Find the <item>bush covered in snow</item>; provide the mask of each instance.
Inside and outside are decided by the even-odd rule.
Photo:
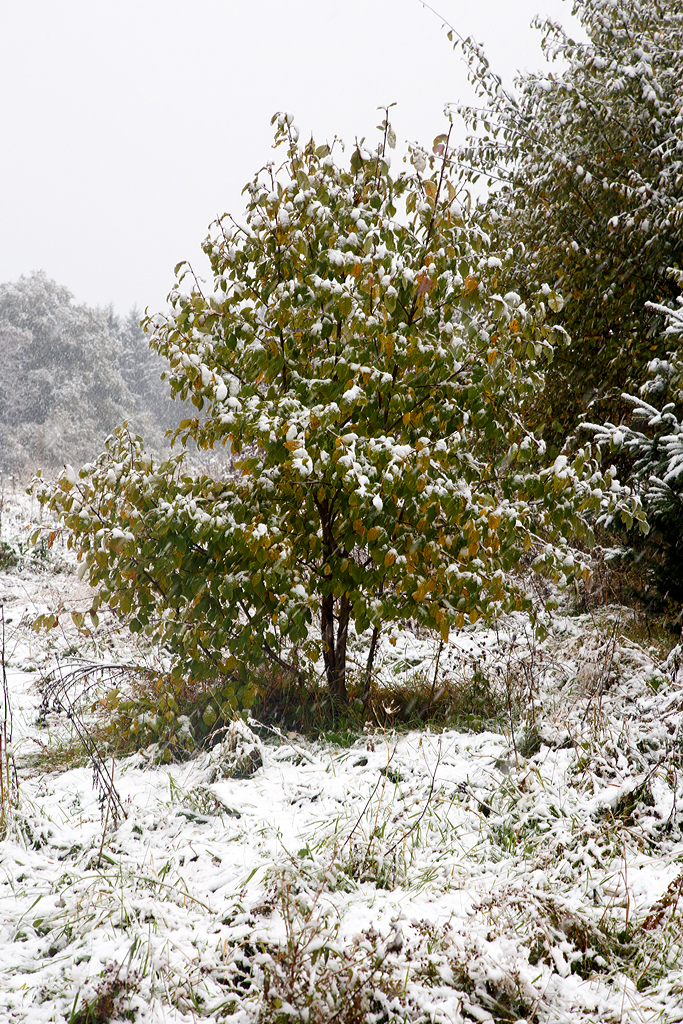
[[[411,171],[391,177],[389,151],[395,138],[387,120],[377,149],[355,148],[348,167],[337,166],[327,146],[301,145],[289,115],[279,115],[275,142],[288,152],[283,167],[266,166],[247,187],[248,207],[244,225],[223,216],[204,244],[214,272],[213,293],[204,290],[184,264],[172,295],[173,315],[149,320],[153,347],[170,362],[171,391],[204,414],[181,422],[177,434],[203,448],[229,443],[240,474],[227,481],[183,474],[182,455],[156,467],[137,437],[119,430],[100,458],[77,473],[69,466],[54,489],[36,482],[38,498],[60,514],[78,551],[83,573],[134,632],[145,632],[172,652],[176,671],[197,678],[232,676],[240,702],[263,657],[296,676],[306,661],[323,665],[329,692],[343,704],[347,698],[347,648],[350,631],[373,634],[364,669],[367,696],[379,632],[410,618],[447,639],[451,629],[528,603],[517,565],[527,551],[536,568],[564,583],[587,572],[586,558],[568,544],[577,535],[590,542],[591,524],[608,514],[643,519],[639,503],[609,475],[602,477],[589,449],[544,465],[544,444],[526,429],[519,410],[526,397],[542,386],[544,365],[564,335],[546,322],[547,287],[529,304],[496,290],[501,259],[459,202],[448,138],[438,139],[430,162],[416,150]]]

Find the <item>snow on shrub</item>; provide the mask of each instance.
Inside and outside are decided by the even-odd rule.
[[[240,704],[255,664],[266,657],[291,673],[303,671],[286,653],[296,644],[299,659],[323,662],[329,691],[346,701],[348,631],[372,631],[364,677],[369,681],[379,632],[409,618],[447,637],[452,629],[525,603],[517,567],[522,554],[531,552],[535,568],[565,582],[586,571],[584,559],[567,551],[574,535],[590,539],[591,520],[622,508],[627,516],[643,516],[636,499],[600,471],[590,452],[544,467],[544,444],[526,429],[519,409],[543,381],[543,366],[564,334],[546,323],[543,291],[528,305],[497,292],[497,275],[512,253],[492,254],[482,229],[468,220],[458,195],[447,136],[437,138],[432,157],[414,150],[412,169],[392,178],[388,148],[395,138],[387,120],[377,149],[355,148],[348,167],[337,166],[328,146],[301,145],[289,114],[276,117],[276,143],[288,152],[282,167],[267,165],[246,188],[247,210],[243,223],[225,215],[214,224],[204,246],[215,280],[206,290],[183,263],[170,299],[174,313],[149,319],[153,347],[169,361],[173,396],[192,401],[201,415],[182,421],[177,436],[202,448],[229,444],[238,473],[229,480],[184,475],[181,454],[156,467],[139,439],[121,428],[96,463],[83,467],[76,485],[64,474],[54,489],[37,482],[37,496],[62,516],[90,583],[133,631],[155,637],[173,653],[177,669],[198,678],[233,674]]]

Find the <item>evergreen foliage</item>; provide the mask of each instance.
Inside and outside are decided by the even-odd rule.
[[[653,359],[649,366],[650,379],[642,386],[638,395],[625,394],[623,398],[633,406],[632,425],[607,423],[603,425],[587,424],[599,444],[630,466],[632,484],[641,493],[643,504],[655,532],[651,540],[655,548],[651,564],[653,580],[659,595],[679,604],[683,603],[683,416],[683,356],[679,347],[670,352],[667,359]],[[683,337],[683,299],[679,299],[677,310],[659,306],[658,311],[666,317],[665,343]]]
[[[526,551],[535,568],[566,582],[586,569],[567,543],[574,535],[590,539],[590,519],[616,514],[643,519],[637,500],[600,474],[588,450],[543,467],[544,444],[525,428],[519,404],[543,382],[543,365],[563,335],[546,322],[547,287],[529,305],[496,290],[503,258],[491,252],[483,228],[468,222],[458,200],[447,137],[437,138],[431,160],[416,150],[412,169],[392,178],[388,150],[395,138],[385,119],[378,149],[355,148],[347,168],[337,166],[328,146],[302,145],[288,115],[277,117],[276,144],[287,148],[283,167],[266,166],[248,186],[245,224],[221,217],[204,245],[214,274],[214,294],[205,293],[184,264],[170,298],[174,315],[149,320],[153,348],[169,361],[173,395],[192,402],[203,415],[182,421],[177,434],[203,448],[230,444],[239,473],[227,482],[183,474],[181,454],[156,468],[138,438],[120,429],[97,462],[76,473],[69,467],[53,490],[37,483],[39,497],[62,516],[79,551],[83,573],[132,628],[155,637],[172,652],[177,674],[233,677],[236,701],[245,703],[254,670],[265,656],[295,675],[305,659],[322,663],[333,700],[346,701],[348,635],[373,631],[363,677],[368,687],[379,629],[410,619],[447,637],[451,628],[528,603],[519,564]]]
[[[157,450],[163,446],[163,431],[176,426],[180,417],[160,379],[164,364],[149,348],[136,310],[121,320],[110,311],[75,303],[70,292],[39,272],[16,282],[0,285],[0,470],[13,472],[38,465],[51,466],[92,458],[113,428],[127,416]]]
[[[39,272],[17,282],[0,285],[0,465],[6,469],[22,468],[26,463],[54,464],[69,458],[75,460],[85,458],[128,411],[127,391],[123,380],[114,367],[119,345],[109,329],[105,312],[74,303],[70,292]]]
[[[142,327],[142,314],[134,307],[124,318],[110,314],[109,321],[110,329],[119,342],[120,348],[115,365],[125,383],[130,399],[129,423],[133,430],[144,435],[147,443],[152,445],[158,450],[164,447],[163,436],[165,431],[175,429],[183,413],[178,404],[172,401],[168,387],[161,378],[169,366],[150,349],[146,333]]]
[[[593,419],[621,417],[621,391],[641,385],[652,357],[664,357],[659,305],[671,302],[680,291],[665,268],[681,266],[683,239],[683,12],[679,0],[574,0],[573,9],[589,39],[578,43],[553,21],[537,24],[543,31],[543,50],[549,59],[563,62],[564,70],[521,75],[517,81],[518,97],[504,90],[479,47],[470,40],[460,42],[483,107],[458,107],[473,133],[461,156],[470,173],[487,175],[496,187],[488,199],[489,212],[500,215],[496,230],[497,244],[516,246],[516,266],[526,296],[546,281],[561,290],[568,302],[559,320],[572,335],[573,345],[560,354],[541,400],[536,402],[531,422],[554,426],[553,441],[561,440],[589,407]]]

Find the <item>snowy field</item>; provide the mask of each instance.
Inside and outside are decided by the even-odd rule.
[[[73,739],[70,720],[52,712],[39,726],[40,676],[60,658],[73,658],[83,644],[67,612],[88,607],[88,591],[58,543],[49,553],[31,555],[25,543],[37,506],[5,494],[0,538],[20,553],[19,562],[0,571],[0,590],[5,622],[5,662],[19,800],[10,807],[5,759],[5,821],[0,848],[0,1020],[18,1022],[133,1020],[144,1022],[234,1021],[442,1022],[479,1021],[618,1022],[683,1021],[683,671],[679,670],[680,647],[671,652],[633,640],[632,612],[612,606],[584,616],[556,614],[546,640],[537,642],[521,615],[493,632],[473,626],[442,651],[439,672],[465,680],[475,671],[509,696],[513,683],[519,709],[499,732],[367,730],[349,747],[237,722],[221,743],[181,764],[157,765],[152,748],[117,758],[112,766],[121,812],[112,798],[99,801],[90,764],[74,768],[63,754]],[[407,632],[385,653],[387,678],[435,670],[435,643]],[[109,662],[136,656],[105,616],[82,652]],[[46,634],[31,631],[33,618],[62,604],[60,625]]]

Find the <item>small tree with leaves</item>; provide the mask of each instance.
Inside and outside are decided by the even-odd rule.
[[[277,117],[275,145],[287,148],[283,166],[267,165],[246,188],[248,210],[242,223],[225,216],[216,222],[204,247],[213,268],[213,289],[207,292],[183,263],[170,298],[174,314],[149,320],[153,347],[169,361],[172,394],[193,402],[202,415],[182,421],[177,436],[202,448],[230,444],[238,472],[229,480],[183,475],[181,454],[156,467],[139,439],[120,429],[98,461],[76,473],[68,467],[54,489],[37,484],[38,496],[61,514],[79,551],[83,571],[105,601],[135,630],[154,636],[172,652],[177,668],[196,678],[233,675],[238,700],[247,699],[250,673],[266,658],[295,673],[305,659],[321,664],[333,699],[346,701],[349,632],[367,635],[367,655],[359,679],[367,694],[380,631],[410,619],[441,634],[527,601],[518,563],[526,551],[536,567],[567,581],[586,568],[567,540],[590,533],[588,520],[621,501],[626,514],[641,515],[636,502],[602,477],[587,450],[571,466],[564,457],[543,469],[543,445],[525,428],[518,411],[522,400],[542,384],[542,365],[563,335],[546,324],[544,294],[525,306],[516,294],[498,295],[496,284],[503,260],[491,252],[481,226],[469,225],[458,199],[447,136],[437,138],[433,153],[413,152],[413,169],[392,177],[388,151],[395,139],[386,119],[377,149],[355,146],[348,167],[339,167],[328,146],[302,145],[288,115]]]

